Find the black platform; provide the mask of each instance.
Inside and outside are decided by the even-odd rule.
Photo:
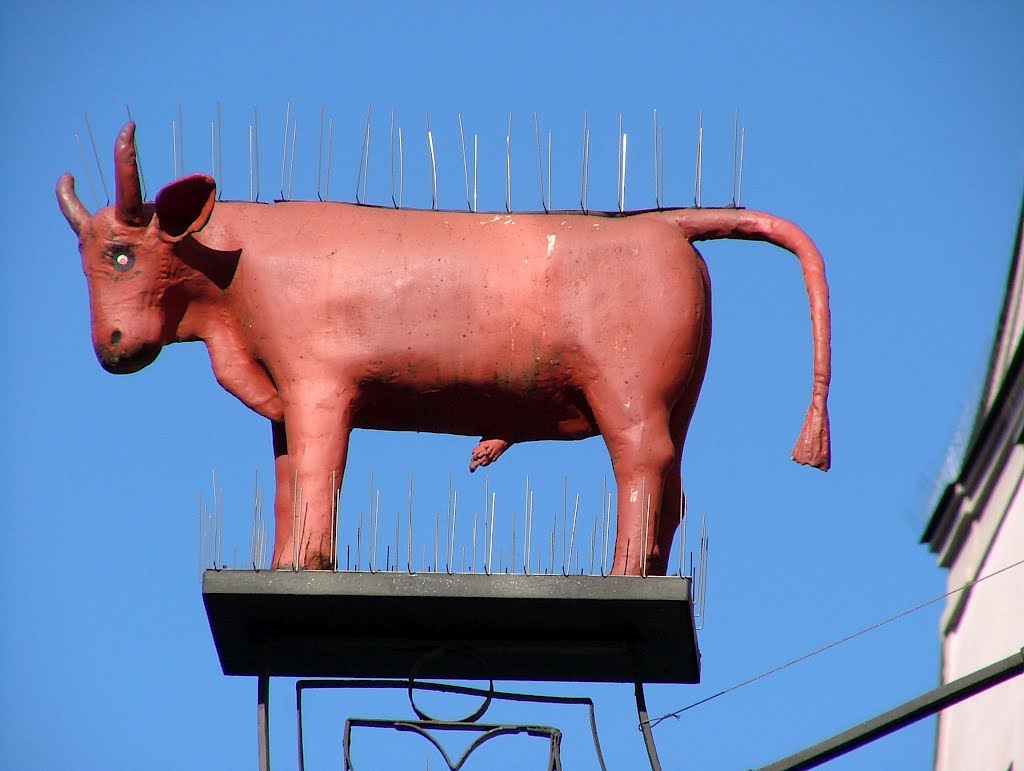
[[[697,683],[700,677],[700,656],[695,636],[689,579],[677,577],[628,577],[380,572],[376,573],[207,570],[203,578],[203,597],[224,674],[253,676],[422,678],[602,682]]]

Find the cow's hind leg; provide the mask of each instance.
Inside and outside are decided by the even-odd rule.
[[[675,453],[675,457],[666,479],[663,497],[665,513],[658,521],[656,541],[657,554],[662,557],[662,574],[666,571],[673,540],[682,522],[685,503],[682,485],[681,463],[684,445],[691,419],[698,400],[707,368],[712,331],[711,296],[710,282],[706,266],[702,259],[699,264],[704,285],[704,307],[702,331],[694,369],[681,398],[672,411],[670,419],[670,430]],[[681,563],[683,555],[677,556]]]
[[[609,452],[616,482],[618,507],[615,545],[611,572],[615,575],[646,575],[657,570],[662,563],[656,538],[664,485],[675,456],[669,425],[668,409],[654,396],[630,398],[619,393],[620,389],[596,386],[588,394],[588,399]],[[643,405],[643,412],[635,404]]]

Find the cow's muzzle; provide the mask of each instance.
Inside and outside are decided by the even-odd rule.
[[[115,330],[111,337],[111,344],[107,346],[96,346],[96,355],[102,367],[107,371],[113,374],[129,374],[139,371],[154,361],[162,348],[159,344],[142,344],[129,348],[119,345],[122,336],[120,332]]]

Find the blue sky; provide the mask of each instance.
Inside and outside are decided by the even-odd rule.
[[[406,139],[406,204],[430,206],[424,113],[435,134],[441,207],[460,208],[464,197],[456,115],[480,141],[480,209],[504,206],[504,128],[513,112],[513,208],[539,209],[531,114],[553,135],[553,206],[578,205],[580,134],[585,110],[591,126],[590,206],[614,209],[618,115],[630,136],[627,207],[653,206],[650,125],[654,107],[664,125],[666,202],[692,204],[694,143],[698,109],[704,114],[704,204],[729,202],[734,108],[746,129],[743,204],[796,220],[815,240],[827,261],[834,324],[833,469],[824,475],[788,461],[810,386],[810,336],[805,292],[793,257],[765,244],[719,242],[702,246],[714,285],[715,330],[709,371],[683,459],[691,512],[708,512],[711,555],[702,685],[650,687],[651,713],[674,710],[943,591],[945,575],[918,543],[952,438],[974,409],[1001,300],[1024,182],[1024,10],[993,1],[920,3],[540,4],[200,4],[72,4],[44,10],[7,4],[0,13],[5,270],[1,301],[3,412],[0,596],[0,766],[25,769],[252,768],[255,761],[254,681],[221,675],[201,602],[196,561],[198,492],[209,498],[211,468],[225,493],[225,561],[247,549],[254,472],[271,494],[272,460],[267,423],[218,388],[201,344],[171,346],[150,368],[127,378],[103,373],[91,352],[87,297],[73,235],[56,208],[52,188],[63,171],[75,173],[84,203],[95,211],[75,141],[88,111],[109,183],[112,141],[131,104],[149,196],[173,177],[170,128],[181,103],[187,171],[209,171],[209,123],[223,105],[225,198],[248,198],[248,122],[254,103],[260,111],[261,201],[277,194],[286,103],[299,121],[294,196],[316,196],[316,129],[322,102],[335,124],[331,198],[353,200],[366,106],[375,108],[367,199],[387,202],[386,116],[393,106]],[[655,732],[666,768],[736,769],[767,763],[936,686],[939,668],[937,606],[663,724]],[[372,470],[388,509],[401,509],[410,473],[416,476],[418,510],[443,510],[449,474],[467,501],[482,496],[483,479],[465,473],[471,439],[362,433],[353,439],[342,516],[356,517]],[[576,444],[516,447],[490,473],[490,483],[511,512],[529,474],[539,508],[560,509],[563,474],[586,501],[596,501],[610,464],[599,439]],[[638,767],[642,751],[628,686],[539,688],[594,696],[610,768]],[[934,725],[930,720],[835,763],[833,768],[930,768]],[[401,703],[369,698],[317,702],[315,758],[336,764],[341,715],[406,715]],[[295,763],[291,684],[282,680],[272,694],[275,767]],[[583,734],[567,737],[566,755],[587,768]],[[582,727],[580,720],[512,712],[509,718]]]

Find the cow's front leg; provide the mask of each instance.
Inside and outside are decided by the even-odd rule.
[[[311,394],[287,402],[283,435],[280,444],[275,423],[275,444],[277,479],[277,494],[275,500],[276,532],[273,567],[299,569],[331,569],[335,563],[335,506],[345,466],[353,416],[352,393],[324,393],[319,395]]]

